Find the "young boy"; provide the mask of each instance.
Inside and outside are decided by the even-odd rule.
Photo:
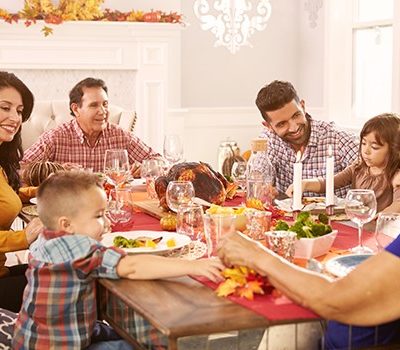
[[[105,194],[98,182],[96,175],[79,172],[61,172],[50,177],[40,185],[37,196],[39,216],[45,228],[42,234],[42,243],[31,252],[27,274],[28,284],[24,293],[24,301],[15,326],[13,349],[79,349],[88,347],[91,343],[91,336],[95,330],[96,319],[95,278],[107,278],[154,279],[179,276],[188,274],[205,276],[214,281],[220,279],[220,270],[224,267],[220,261],[207,259],[188,261],[151,255],[126,255],[122,250],[113,247],[107,248],[99,243],[104,232],[108,230],[110,224],[105,216],[107,202]]]

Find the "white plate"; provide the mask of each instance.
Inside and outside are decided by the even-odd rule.
[[[181,248],[189,244],[191,240],[188,236],[176,233],[177,232],[155,231],[127,231],[125,232],[115,232],[104,235],[101,242],[103,245],[108,247],[113,246],[113,239],[117,236],[122,236],[130,239],[134,239],[140,237],[148,237],[152,239],[162,237],[162,240],[158,243],[156,248],[147,247],[129,248],[122,248],[128,253],[153,253],[158,254],[177,249]],[[172,238],[175,240],[176,244],[174,247],[167,247],[166,242]]]
[[[303,199],[311,201],[315,200],[319,202],[306,204],[302,209],[304,211],[321,210],[325,210],[326,205],[325,204],[325,197],[304,197]],[[287,199],[279,200],[275,199],[275,202],[279,209],[283,210],[287,212],[292,212],[292,198],[285,198]],[[342,209],[343,210],[345,206],[345,199],[335,197],[335,209],[338,210]]]
[[[348,255],[340,256],[331,259],[326,262],[325,267],[326,271],[338,277],[344,277],[349,273],[358,265],[374,254],[350,254]]]
[[[31,202],[29,203],[36,204],[37,204],[37,199],[38,198],[34,197],[29,200]]]

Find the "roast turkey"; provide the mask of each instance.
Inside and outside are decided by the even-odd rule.
[[[191,181],[194,187],[196,197],[198,197],[215,204],[222,204],[226,198],[228,183],[224,176],[212,169],[208,164],[200,162],[183,162],[175,165],[171,168],[166,176],[162,176],[156,179],[155,184],[155,189],[160,202],[160,206],[167,210],[169,209],[166,200],[166,190],[169,182],[178,180],[185,181]]]

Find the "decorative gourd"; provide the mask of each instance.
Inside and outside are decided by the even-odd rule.
[[[53,162],[47,161],[40,161],[38,162],[34,162],[29,164],[25,169],[23,173],[22,178],[24,182],[27,186],[39,186],[50,174],[55,173],[66,170],[61,164]]]

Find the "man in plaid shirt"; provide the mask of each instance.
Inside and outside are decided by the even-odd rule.
[[[133,167],[132,171],[135,176],[138,172],[136,162],[140,163],[145,159],[153,158],[161,156],[130,132],[125,131],[115,124],[108,122],[108,89],[102,79],[86,78],[73,87],[69,95],[71,113],[75,118],[43,133],[39,139],[25,151],[21,166],[37,161],[47,160],[64,164],[79,165],[85,168],[91,168],[96,172],[103,171],[105,150],[110,149],[127,149],[129,157],[129,161]]]
[[[31,250],[28,269],[26,274],[28,283],[24,293],[23,303],[15,327],[12,349],[40,350],[45,349],[67,350],[88,348],[94,342],[97,350],[103,345],[108,349],[130,349],[130,345],[120,339],[111,328],[103,324],[102,334],[98,334],[100,326],[96,322],[97,318],[95,284],[97,278],[155,279],[180,276],[188,274],[204,276],[216,282],[221,279],[220,272],[223,268],[222,262],[215,259],[205,259],[186,261],[179,258],[170,258],[153,255],[127,255],[120,248],[103,246],[100,242],[103,234],[109,227],[109,222],[105,215],[107,203],[106,196],[96,175],[85,172],[60,172],[46,179],[39,187],[37,196],[39,217],[46,228],[40,237],[40,242]],[[134,321],[139,328],[136,334],[149,334],[149,339],[140,339],[153,349],[158,349],[166,344],[166,338],[154,339],[155,332],[147,331],[153,327],[143,319]]]
[[[296,91],[290,82],[274,81],[260,90],[256,100],[256,104],[264,120],[263,124],[266,128],[261,137],[268,139],[268,151],[259,155],[255,163],[257,167],[261,172],[268,157],[275,171],[274,177],[277,190],[284,193],[293,182],[293,165],[296,160],[296,155],[299,150],[302,154],[303,172],[303,179],[325,177],[325,166],[328,153],[328,147],[332,146],[334,158],[334,169],[335,173],[344,169],[357,159],[358,153],[358,139],[353,135],[347,132],[339,130],[331,123],[313,120],[305,111],[305,101],[299,99]],[[339,188],[334,193],[340,197],[345,197],[347,192],[348,188]],[[319,194],[311,193],[304,193],[305,196],[315,196]]]

